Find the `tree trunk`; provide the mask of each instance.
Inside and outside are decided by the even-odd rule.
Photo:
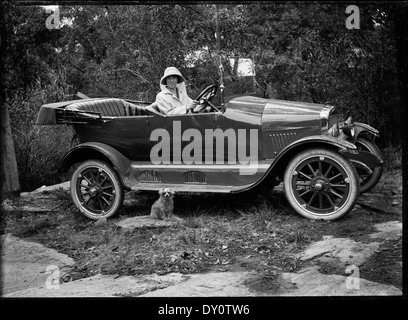
[[[1,117],[1,132],[0,136],[1,154],[2,185],[1,186],[1,200],[3,200],[11,195],[19,195],[20,191],[20,188],[18,176],[18,171],[14,147],[13,137],[12,137],[10,121],[8,109],[2,100],[0,107]]]
[[[20,191],[20,188],[18,176],[18,171],[14,147],[14,143],[11,130],[10,119],[8,109],[5,104],[6,97],[5,96],[5,89],[4,85],[5,83],[4,56],[6,49],[7,33],[6,22],[5,5],[1,5],[0,8],[0,59],[0,135],[0,150],[1,154],[0,158],[1,164],[1,173],[0,200],[2,201],[11,195],[19,195]]]

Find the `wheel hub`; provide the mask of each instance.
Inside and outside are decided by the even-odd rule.
[[[89,195],[92,197],[94,197],[98,194],[99,190],[98,188],[94,186],[95,187],[91,187],[89,190]]]
[[[310,186],[313,191],[322,192],[327,192],[330,190],[331,186],[328,180],[329,179],[327,179],[323,177],[317,177],[313,179],[312,180]]]
[[[315,184],[314,188],[319,191],[322,190],[323,186],[323,183],[320,181],[319,181]]]

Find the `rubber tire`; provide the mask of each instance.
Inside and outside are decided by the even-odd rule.
[[[328,149],[308,149],[303,151],[302,151],[291,160],[285,170],[283,184],[284,191],[286,198],[293,209],[300,215],[308,219],[327,220],[336,220],[344,217],[351,212],[355,205],[359,194],[359,179],[355,168],[346,157],[338,153]],[[300,163],[312,157],[315,157],[320,156],[328,157],[342,167],[342,168],[346,173],[349,179],[349,196],[345,203],[337,210],[331,213],[323,214],[315,213],[303,207],[297,200],[294,195],[292,187],[292,176]]]
[[[380,179],[382,175],[383,169],[381,165],[375,168],[371,177],[366,183],[362,184],[360,182],[360,194],[367,192],[371,190],[376,186]],[[381,159],[383,159],[382,153],[376,144],[364,138],[360,137],[358,137],[356,143],[355,143],[357,147],[362,146],[364,151],[368,151],[375,155]]]
[[[93,220],[98,220],[111,217],[118,213],[121,209],[123,204],[124,198],[124,189],[118,174],[111,166],[104,162],[99,160],[87,160],[79,165],[75,170],[72,175],[70,186],[71,196],[75,206],[84,216]],[[80,203],[77,193],[76,183],[79,176],[83,171],[87,169],[93,167],[101,169],[108,175],[114,186],[115,190],[115,197],[114,202],[111,208],[104,214],[96,214],[90,211]]]

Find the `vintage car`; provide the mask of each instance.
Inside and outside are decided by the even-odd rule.
[[[241,193],[258,187],[271,188],[281,183],[288,202],[298,214],[311,219],[334,220],[343,217],[352,210],[361,191],[365,192],[373,188],[380,178],[382,161],[380,152],[374,142],[379,131],[367,125],[347,119],[343,121],[335,107],[330,105],[266,99],[248,95],[236,97],[216,107],[211,101],[218,91],[218,85],[210,85],[197,98],[204,107],[201,112],[178,115],[163,115],[156,104],[115,98],[87,98],[42,105],[37,120],[38,125],[63,124],[72,126],[75,133],[72,146],[60,162],[60,172],[65,172],[74,167],[70,185],[73,202],[84,215],[94,220],[111,217],[121,209],[125,190],[157,190],[168,186],[178,192]]]

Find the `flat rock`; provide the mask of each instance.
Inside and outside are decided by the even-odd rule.
[[[128,229],[147,228],[158,228],[169,227],[175,225],[177,225],[177,222],[173,221],[163,220],[153,219],[149,217],[151,216],[145,215],[143,216],[138,216],[125,219],[122,220],[116,223],[117,226]]]
[[[25,196],[29,196],[35,194],[42,193],[46,191],[47,192],[60,189],[67,191],[70,189],[70,181],[68,181],[58,184],[49,186],[45,186],[45,185],[33,191],[29,192],[23,192],[19,195],[23,197]]]
[[[371,234],[370,233],[370,238],[377,239],[389,240],[394,239],[398,239],[403,236],[402,235],[402,223],[398,221],[387,221],[389,222],[379,223],[381,224],[376,224],[375,227],[378,231],[378,232]]]
[[[183,281],[187,276],[177,273],[174,273],[162,276],[158,276],[157,274],[138,276],[127,276],[119,277],[115,275],[105,275],[99,274],[91,277],[85,278],[70,282],[63,283],[57,288],[53,288],[49,289],[44,285],[37,288],[32,288],[10,294],[5,297],[94,297],[135,297],[152,290],[168,287]]]
[[[51,209],[42,207],[34,206],[30,206],[25,205],[21,206],[15,206],[8,208],[4,209],[3,207],[3,210],[8,211],[16,211],[33,212],[45,212],[58,211],[58,209]]]
[[[379,247],[380,243],[376,242],[368,243],[362,243],[346,238],[335,238],[331,236],[324,236],[323,240],[310,244],[303,253],[300,259],[303,260],[308,260],[314,258],[325,258],[329,257],[338,259],[343,265],[352,265],[361,266]]]
[[[332,275],[322,274],[318,271],[319,267],[317,265],[312,267],[306,268],[296,273],[284,273],[279,276],[285,281],[292,284],[292,289],[280,294],[280,296],[401,296],[403,291],[391,285],[387,285],[370,281],[350,275],[351,276]]]
[[[372,296],[393,295],[398,296],[402,295],[402,291],[396,287],[373,282],[363,279],[351,279],[347,276],[320,274],[318,266],[314,266],[302,270],[296,273],[280,273],[274,280],[260,278],[259,275],[249,272],[224,272],[190,275],[187,280],[166,288],[154,290],[141,295],[141,297],[214,297],[221,296],[226,297],[259,296]]]
[[[215,272],[217,273],[194,274],[190,274],[186,280],[175,285],[145,293],[140,297],[226,297],[249,296],[257,296],[258,293],[251,291],[246,284],[249,278],[253,277],[254,273],[244,272]]]
[[[117,277],[113,275],[103,275],[99,274],[95,276],[61,284],[58,288],[48,289],[44,286],[24,290],[7,295],[6,297],[132,297],[229,297],[256,296],[383,296],[400,296],[403,292],[393,286],[372,282],[364,279],[352,280],[346,276],[321,274],[318,270],[318,266],[307,268],[296,273],[281,273],[272,281],[263,279],[258,275],[252,272],[221,272],[186,275],[178,273],[173,273],[165,275],[150,275]],[[266,282],[266,285],[258,285]]]
[[[344,266],[347,265],[351,265],[360,266],[372,255],[376,252],[383,241],[393,239],[399,239],[402,235],[402,223],[398,221],[391,221],[374,225],[378,232],[370,234],[369,237],[378,241],[368,243],[358,242],[348,238],[335,238],[331,236],[327,236],[323,237],[323,240],[313,243],[307,247],[301,255],[300,259],[303,260],[315,259],[325,262],[331,259],[335,259]]]
[[[50,290],[43,286],[36,288],[32,288],[9,295],[7,297],[13,297],[17,295],[20,297],[139,297],[191,297],[198,296],[203,297],[208,296],[256,296],[258,292],[251,292],[245,284],[250,273],[244,272],[219,272],[217,273],[195,274],[186,275],[179,273],[172,273],[165,275],[160,275],[155,274],[149,275],[116,277],[115,275],[103,275],[99,274],[95,276],[61,284],[59,288]]]
[[[66,255],[37,243],[22,240],[10,234],[0,235],[1,246],[2,276],[1,282],[2,294],[6,295],[9,293],[46,284],[47,279],[50,279],[51,274],[56,274],[54,270],[58,270],[60,276],[63,276],[66,270],[74,264],[74,260]]]

